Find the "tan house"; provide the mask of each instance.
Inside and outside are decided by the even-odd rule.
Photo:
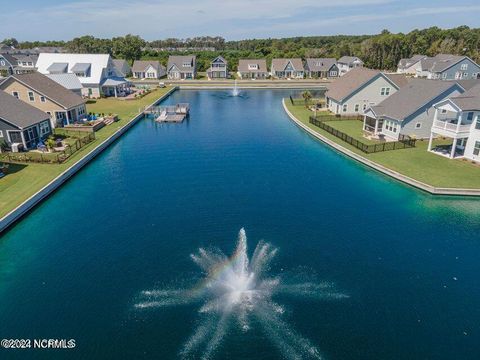
[[[58,84],[58,83],[39,73],[29,73],[27,74],[15,74],[10,76],[0,84],[0,89],[22,101],[47,113],[50,117],[52,127],[60,127],[64,125],[72,123],[86,117],[86,111],[85,100],[80,96]]]

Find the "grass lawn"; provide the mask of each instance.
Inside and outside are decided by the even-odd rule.
[[[98,99],[95,103],[87,104],[87,111],[98,113],[116,113],[119,117],[119,121],[104,127],[95,133],[96,140],[82,148],[63,164],[11,164],[9,168],[9,173],[0,180],[0,217],[2,217],[19,205],[60,174],[124,125],[128,123],[139,111],[142,108],[152,103],[157,99],[170,90],[170,87],[157,89],[140,99],[124,101],[112,98]]]
[[[344,142],[340,139],[309,123],[308,119],[312,113],[305,106],[293,105],[289,101],[285,101],[286,105],[290,112],[299,120],[310,128],[329,139],[358,154],[377,163],[387,167],[407,176],[436,187],[480,188],[480,166],[465,160],[453,160],[427,152],[428,141],[417,141],[416,148],[398,150],[367,154]],[[433,144],[445,144],[444,140],[437,140]],[[348,122],[346,121],[338,121],[328,123],[333,126],[333,123]],[[354,129],[352,136],[359,133]]]
[[[356,120],[338,120],[336,121],[328,121],[325,123],[332,127],[349,135],[355,139],[369,145],[374,144],[380,143],[380,141],[366,139],[363,135],[363,122]]]

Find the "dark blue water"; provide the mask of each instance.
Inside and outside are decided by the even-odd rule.
[[[251,247],[262,238],[281,249],[272,271],[286,271],[301,268],[333,283],[351,297],[337,301],[283,300],[287,310],[284,319],[319,348],[327,359],[479,359],[480,355],[480,200],[428,196],[373,172],[332,151],[297,128],[284,114],[280,99],[289,92],[262,90],[243,92],[243,97],[234,98],[221,91],[181,91],[168,98],[167,103],[190,102],[191,118],[182,124],[160,124],[145,119],[0,239],[0,338],[43,338],[76,339],[74,350],[0,350],[0,358],[174,359],[196,324],[198,307],[190,305],[140,312],[133,308],[140,291],[178,283],[200,274],[188,255],[201,246],[217,246],[230,254],[240,227],[245,226]],[[277,359],[283,357],[260,330],[253,329],[247,333],[229,333],[215,354],[217,359]]]

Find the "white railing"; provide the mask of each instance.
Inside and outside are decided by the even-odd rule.
[[[470,124],[466,124],[458,126],[459,125],[455,123],[451,123],[447,121],[435,120],[433,126],[434,128],[441,129],[449,131],[456,133],[459,132],[467,132],[469,131],[471,126]]]

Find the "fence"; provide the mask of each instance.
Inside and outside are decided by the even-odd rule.
[[[354,138],[350,136],[345,133],[334,128],[325,123],[325,122],[311,116],[309,122],[314,125],[343,140],[344,141],[365,153],[369,154],[379,152],[395,150],[415,147],[416,140],[405,136],[401,136],[401,140],[392,142],[384,142],[377,144],[366,144],[361,141]]]
[[[341,115],[321,114],[317,114],[315,118],[316,119],[322,122],[329,121],[334,121],[353,120],[362,121],[363,123],[363,116],[359,115]]]
[[[82,135],[77,137],[72,136],[70,131],[58,131],[55,128],[55,134],[59,135],[62,133],[70,137],[70,139],[74,141],[69,141],[64,150],[52,152],[28,151],[29,152],[11,153],[13,152],[0,153],[1,160],[5,162],[16,163],[33,163],[60,164],[64,162],[84,146],[95,140],[95,133],[79,133]]]

